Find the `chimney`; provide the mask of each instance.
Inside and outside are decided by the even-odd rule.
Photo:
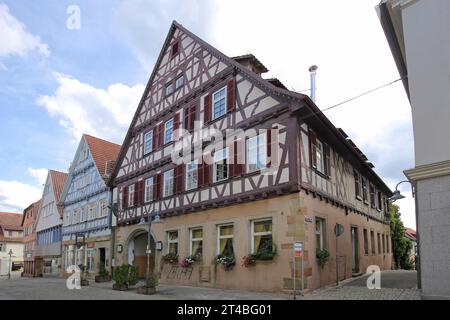
[[[319,68],[315,65],[313,65],[309,68],[310,76],[310,81],[311,91],[310,96],[311,100],[315,102],[316,100],[316,70]]]
[[[269,72],[268,71],[268,69],[252,54],[248,54],[240,56],[234,57],[232,59],[241,64],[259,76],[263,73]]]

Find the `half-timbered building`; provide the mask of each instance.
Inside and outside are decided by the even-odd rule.
[[[22,223],[21,225],[23,229],[23,240],[24,248],[23,259],[24,261],[23,276],[30,277],[36,276],[35,269],[35,261],[34,248],[36,244],[36,224],[37,218],[40,208],[41,200],[33,203],[26,208],[23,212]]]
[[[160,282],[227,288],[274,291],[292,289],[294,273],[300,288],[300,263],[293,264],[293,242],[303,242],[304,276],[304,289],[313,289],[336,281],[336,266],[341,280],[364,271],[370,265],[376,265],[383,269],[390,268],[391,262],[389,227],[385,220],[387,201],[392,192],[374,171],[373,166],[342,130],[337,129],[325,116],[308,96],[289,91],[278,79],[264,79],[261,75],[269,70],[252,54],[231,58],[222,53],[177,23],[173,22],[122,146],[118,161],[110,181],[111,186],[117,188],[118,226],[116,236],[117,264],[128,263],[139,266],[141,276],[145,274],[147,237],[145,219],[160,214],[162,223],[152,225],[151,244],[151,268],[160,274]],[[319,266],[316,254],[326,250],[331,254],[323,267]],[[333,230],[337,223],[344,227],[344,233],[337,238],[339,246],[336,253],[336,238]],[[235,265],[226,265],[234,259]]]
[[[72,266],[83,266],[92,279],[101,270],[111,271],[111,228],[116,223],[110,207],[112,196],[112,192],[106,184],[114,167],[120,149],[120,145],[85,134],[81,139],[73,160],[69,169],[69,175],[61,194],[60,205],[64,207],[62,231],[62,242],[63,264],[62,275],[66,276],[72,273],[72,269],[66,270]]]

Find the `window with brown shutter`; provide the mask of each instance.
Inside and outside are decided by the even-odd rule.
[[[173,126],[174,138],[175,140],[179,138],[179,134],[176,130],[180,128],[180,113],[176,113],[173,118]]]
[[[184,116],[184,128],[190,132],[191,132],[194,130],[194,126],[196,118],[196,106],[195,104],[189,107],[190,108],[185,109]]]
[[[124,186],[126,187],[123,187],[122,192],[122,209],[124,209],[128,207],[128,186]]]
[[[172,45],[171,50],[171,59],[173,59],[179,52],[179,42],[177,41]]]
[[[227,112],[230,112],[235,110],[235,85],[234,78],[231,79],[227,81]]]
[[[211,121],[211,94],[208,94],[208,95],[204,97],[204,123]]]
[[[199,162],[198,169],[198,187],[202,187],[204,183],[203,182],[204,175],[203,174],[204,163],[203,160],[200,164]]]
[[[152,149],[153,151],[156,150],[159,145],[159,133],[158,128],[156,125],[153,129],[153,134]]]
[[[138,182],[138,200],[137,205],[142,205],[144,202],[145,183],[145,180],[142,180]]]
[[[134,206],[139,205],[139,200],[140,184],[141,183],[137,182],[135,183],[135,187],[133,203]]]
[[[210,184],[212,180],[211,173],[211,165],[206,163],[204,163],[203,170],[203,183],[204,185],[208,185]]]
[[[243,139],[239,139],[235,141],[234,140],[233,149],[233,162],[230,166],[230,172],[231,176],[236,177],[234,176],[239,176],[244,173],[245,167],[245,160],[243,151]]]
[[[316,136],[314,132],[313,131],[309,131],[309,137],[310,155],[310,164],[312,168],[317,168],[317,164],[316,145]]]
[[[158,194],[160,180],[159,182],[159,175],[157,174],[153,176],[153,198],[156,200],[160,198],[160,196]]]
[[[159,123],[158,130],[158,146],[162,146],[164,143],[164,122],[160,124]]]
[[[266,151],[267,158],[266,162],[266,166],[269,167],[272,165],[271,157],[272,155],[272,131],[270,128],[265,132],[267,132],[266,139],[267,139],[266,142],[267,146]]]

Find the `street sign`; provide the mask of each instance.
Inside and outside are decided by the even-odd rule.
[[[294,242],[294,254],[295,258],[300,258],[302,255],[303,247],[303,243],[301,242]]]
[[[344,229],[343,225],[336,223],[334,230],[336,236],[339,236],[343,234],[344,230]]]

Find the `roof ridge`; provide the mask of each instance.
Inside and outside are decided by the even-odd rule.
[[[89,137],[99,140],[103,141],[107,143],[112,144],[119,146],[122,146],[119,144],[114,142],[101,138],[94,136],[89,134],[83,133],[83,136]]]

